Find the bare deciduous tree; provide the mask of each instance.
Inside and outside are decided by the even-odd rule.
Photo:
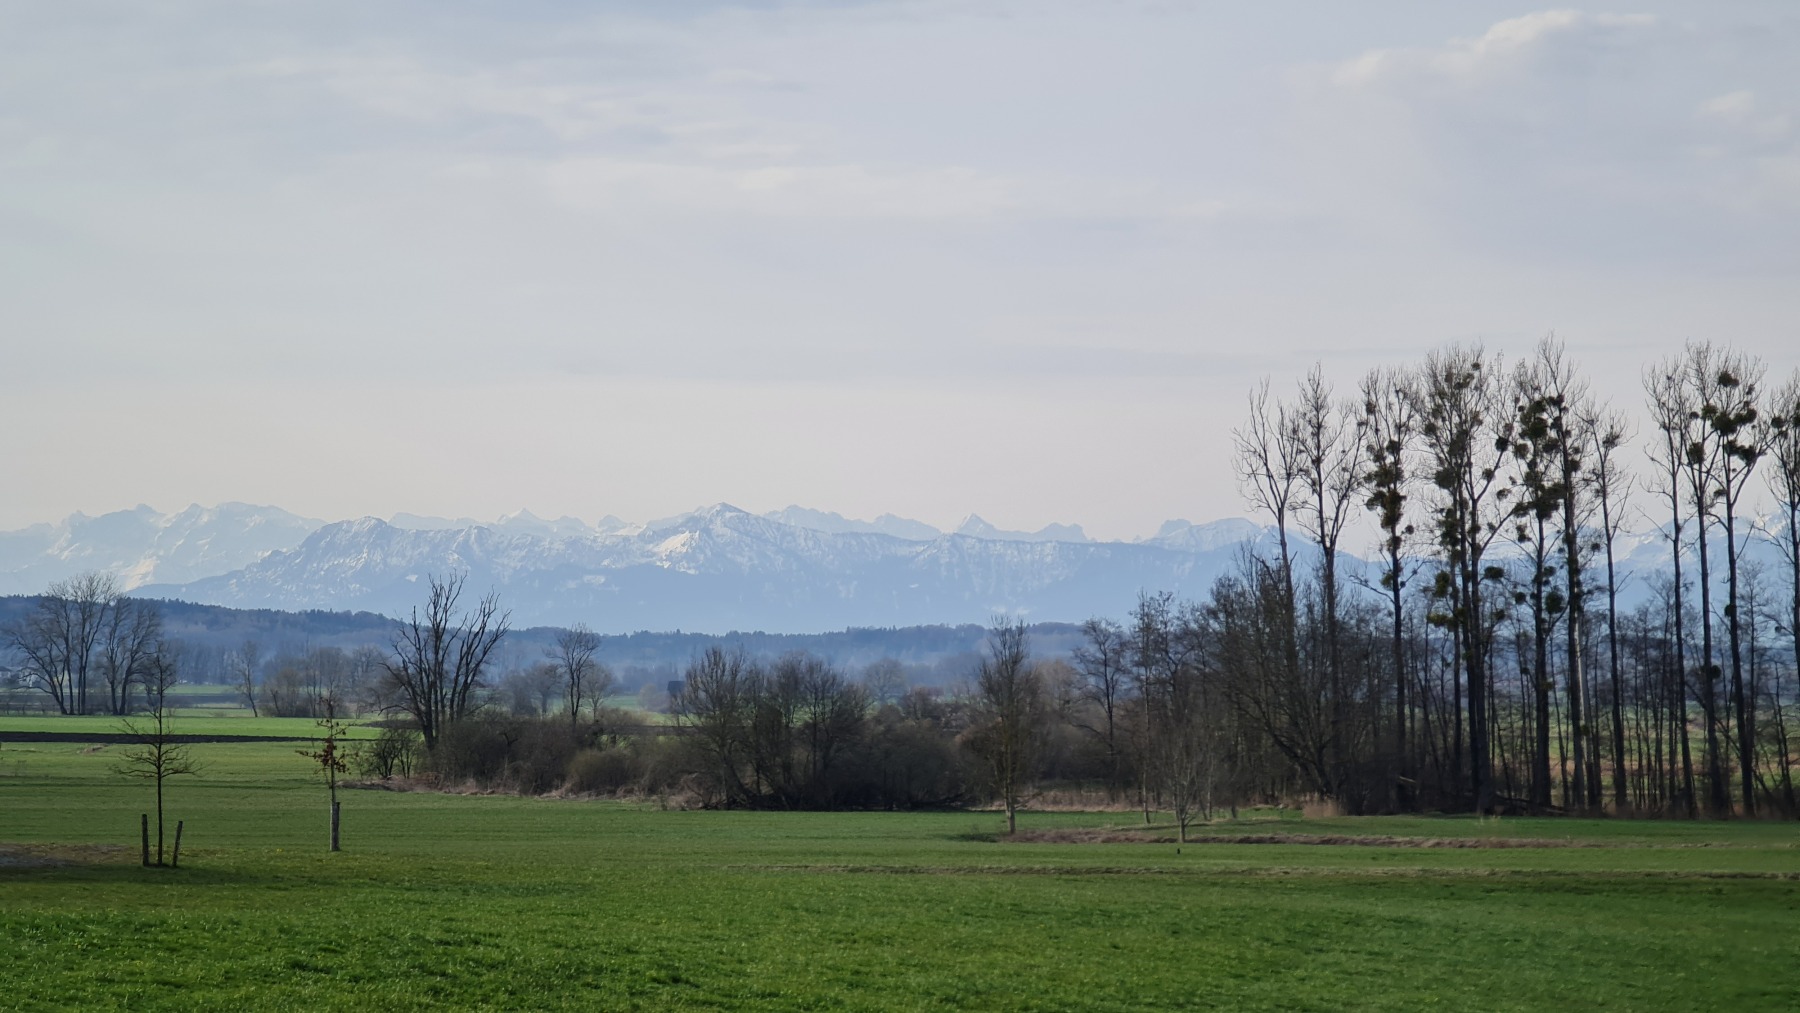
[[[728,652],[712,646],[687,668],[680,692],[671,700],[671,711],[677,725],[688,730],[710,767],[727,805],[746,801],[752,795],[743,780],[743,769],[749,761],[747,742],[756,702],[756,685],[761,673],[741,651]]]
[[[1122,785],[1122,754],[1118,723],[1127,693],[1131,667],[1131,641],[1124,629],[1116,622],[1100,618],[1091,618],[1082,625],[1083,643],[1074,649],[1073,658],[1081,679],[1080,691],[1098,712],[1099,722],[1095,724],[1078,722],[1078,726],[1100,739],[1106,750],[1108,769],[1108,789],[1116,796]]]
[[[1758,396],[1764,369],[1758,360],[1734,351],[1720,353],[1711,374],[1695,374],[1702,383],[1701,418],[1716,449],[1717,473],[1716,500],[1722,508],[1722,525],[1726,537],[1727,597],[1725,610],[1731,665],[1731,692],[1735,712],[1742,808],[1745,816],[1754,816],[1756,804],[1755,710],[1752,693],[1745,684],[1743,638],[1744,616],[1739,602],[1741,548],[1737,538],[1736,521],[1740,501],[1752,472],[1765,450],[1768,428],[1759,411]]]
[[[117,596],[110,603],[103,614],[101,635],[97,644],[96,668],[107,693],[106,705],[110,714],[121,715],[131,712],[132,687],[145,679],[147,665],[162,636],[161,612],[154,603]]]
[[[1271,515],[1277,534],[1279,578],[1289,613],[1295,612],[1297,602],[1288,530],[1291,516],[1299,502],[1303,466],[1300,449],[1295,442],[1295,429],[1284,406],[1270,403],[1269,383],[1266,379],[1250,395],[1250,416],[1245,428],[1233,431],[1240,480],[1251,505]],[[1298,667],[1298,646],[1290,631],[1287,646],[1287,660],[1291,670]]]
[[[251,710],[253,717],[259,716],[258,701],[260,691],[259,676],[261,661],[261,644],[253,639],[247,639],[231,657],[230,663],[237,690]]]
[[[110,614],[120,596],[116,579],[111,574],[95,571],[52,584],[24,619],[3,631],[7,643],[20,655],[29,682],[51,696],[61,713],[68,714],[90,714],[89,687],[100,665],[99,646]]]
[[[1376,514],[1382,537],[1383,568],[1378,580],[1389,602],[1391,627],[1389,650],[1394,689],[1393,740],[1393,789],[1396,807],[1409,809],[1415,782],[1409,740],[1410,714],[1407,689],[1404,625],[1404,593],[1408,582],[1403,549],[1414,528],[1406,519],[1411,460],[1416,436],[1416,420],[1407,377],[1395,371],[1378,369],[1366,375],[1361,387],[1366,465],[1363,480],[1367,495],[1363,505]]]
[[[198,774],[200,768],[193,758],[188,745],[179,739],[173,732],[168,694],[178,678],[174,652],[168,643],[160,643],[152,652],[145,666],[146,714],[123,719],[120,727],[133,741],[116,769],[121,775],[152,782],[155,794],[157,836],[155,865],[163,866],[165,849],[164,806],[165,781],[173,777]]]
[[[493,652],[509,630],[510,613],[500,610],[496,593],[490,592],[468,613],[457,610],[467,575],[429,576],[429,593],[423,616],[416,607],[409,620],[402,620],[393,640],[393,654],[384,667],[397,692],[401,709],[414,716],[428,751],[434,749],[440,736],[476,705],[475,691],[480,687]]]
[[[1673,661],[1677,675],[1670,688],[1670,698],[1666,701],[1670,716],[1669,737],[1679,746],[1681,773],[1680,797],[1691,816],[1698,806],[1687,726],[1687,695],[1688,657],[1685,590],[1683,571],[1684,531],[1691,517],[1684,510],[1684,480],[1688,468],[1693,414],[1679,359],[1671,359],[1645,371],[1643,380],[1652,421],[1663,439],[1648,450],[1657,471],[1657,491],[1667,502],[1670,518],[1668,527],[1671,556],[1670,615],[1673,635]],[[1711,725],[1710,682],[1700,682],[1705,720]],[[1709,732],[1709,751],[1717,742]]]
[[[571,729],[576,728],[582,708],[591,698],[596,709],[611,686],[612,676],[609,670],[593,659],[600,645],[600,637],[583,624],[578,623],[569,628],[558,632],[553,643],[545,652],[554,664],[561,678]]]
[[[1773,395],[1770,414],[1770,483],[1775,493],[1784,524],[1777,541],[1788,565],[1790,594],[1786,611],[1787,629],[1794,655],[1796,670],[1800,672],[1800,370],[1797,370]]]
[[[1026,623],[1021,619],[1000,618],[991,626],[987,654],[979,662],[975,675],[975,696],[983,720],[970,731],[970,746],[988,764],[1005,810],[1009,835],[1016,831],[1016,813],[1031,776],[1044,720],[1043,696],[1038,675],[1030,659]]]
[[[1601,546],[1604,554],[1609,678],[1611,705],[1612,768],[1615,810],[1624,812],[1628,804],[1627,791],[1624,688],[1620,653],[1616,543],[1626,516],[1625,508],[1633,483],[1632,475],[1623,469],[1618,456],[1630,435],[1630,422],[1623,413],[1595,407],[1584,426],[1593,463],[1590,475],[1593,494],[1599,511]]]
[[[1450,348],[1429,354],[1412,389],[1422,446],[1430,462],[1431,482],[1438,494],[1435,506],[1437,539],[1446,564],[1439,583],[1450,609],[1445,617],[1456,635],[1467,687],[1470,784],[1475,811],[1488,812],[1495,801],[1488,712],[1493,693],[1488,677],[1490,617],[1485,596],[1486,585],[1503,577],[1503,571],[1484,562],[1488,550],[1501,528],[1505,495],[1500,472],[1511,447],[1513,422],[1504,394],[1504,373],[1501,361],[1475,346]]]
[[[895,658],[887,657],[872,662],[864,668],[861,682],[864,692],[872,703],[879,705],[894,704],[906,695],[908,688],[905,666]]]
[[[1327,754],[1331,765],[1341,771],[1349,755],[1349,691],[1342,678],[1340,622],[1339,546],[1362,478],[1359,468],[1364,421],[1362,414],[1336,399],[1320,365],[1315,365],[1300,385],[1299,396],[1291,411],[1285,413],[1289,430],[1288,442],[1298,454],[1301,493],[1299,525],[1321,552],[1317,583],[1324,615],[1324,663],[1329,701]]]

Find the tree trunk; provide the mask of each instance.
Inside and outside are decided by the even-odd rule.
[[[1701,514],[1697,528],[1700,604],[1702,628],[1701,693],[1705,722],[1705,759],[1708,781],[1709,812],[1714,816],[1722,818],[1731,815],[1731,804],[1719,737],[1719,710],[1717,700],[1717,681],[1718,669],[1713,662],[1714,654],[1712,629],[1710,573],[1706,516]]]
[[[1610,677],[1612,696],[1613,781],[1615,810],[1622,812],[1627,808],[1623,695],[1617,628],[1617,592],[1613,533],[1610,521],[1610,503],[1604,494],[1601,503],[1607,574],[1607,619]]]
[[[1739,615],[1737,549],[1735,538],[1735,509],[1734,496],[1728,488],[1725,500],[1725,515],[1727,542],[1728,595],[1726,613],[1732,668],[1732,691],[1736,713],[1740,776],[1742,783],[1742,802],[1743,814],[1746,818],[1755,816],[1755,779],[1754,702],[1746,699],[1741,647],[1741,620]]]
[[[160,866],[164,865],[164,817],[162,776],[156,776],[157,827],[156,865]]]

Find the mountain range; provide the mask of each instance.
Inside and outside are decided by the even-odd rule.
[[[868,522],[796,506],[758,516],[723,503],[637,525],[609,516],[593,525],[568,516],[548,521],[523,510],[491,522],[407,515],[326,523],[270,507],[232,503],[162,514],[147,506],[0,533],[0,594],[31,594],[78,572],[113,571],[132,594],[241,608],[359,610],[402,615],[420,602],[429,575],[467,573],[469,589],[495,589],[517,625],[585,623],[604,632],[643,630],[810,632],[835,628],[985,622],[999,611],[1069,621],[1124,611],[1144,588],[1196,595],[1233,564],[1240,546],[1268,537],[1263,528],[1241,518],[1200,525],[1172,520],[1151,538],[1133,542],[1094,541],[1075,525],[1052,525],[1036,532],[1004,531],[972,514],[951,532],[889,514]]]
[[[889,514],[868,522],[796,506],[757,516],[724,503],[640,524],[609,516],[591,524],[568,516],[547,521],[524,510],[489,522],[408,515],[324,522],[271,507],[231,503],[164,514],[145,507],[0,533],[0,594],[34,594],[56,581],[89,570],[110,570],[135,595],[241,608],[407,613],[422,601],[429,576],[466,573],[470,591],[496,590],[517,626],[585,624],[606,634],[645,630],[811,632],[833,629],[987,622],[996,613],[1022,614],[1036,621],[1079,621],[1093,615],[1123,616],[1141,591],[1171,591],[1181,598],[1199,597],[1249,551],[1272,551],[1274,530],[1237,517],[1203,524],[1171,520],[1153,535],[1133,542],[1092,540],[1076,525],[1052,525],[1036,532],[1004,531],[972,515],[950,532]],[[1618,547],[1627,601],[1643,596],[1669,561],[1668,543],[1655,531],[1626,536]],[[1342,569],[1353,579],[1364,564],[1348,556]],[[1317,552],[1295,540],[1302,558]],[[1751,556],[1775,552],[1764,542]]]

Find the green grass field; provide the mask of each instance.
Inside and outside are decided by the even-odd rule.
[[[315,719],[306,718],[251,717],[248,711],[215,715],[207,713],[192,714],[176,710],[169,731],[183,735],[267,736],[309,738],[320,734]],[[90,733],[117,733],[122,731],[122,719],[114,716],[88,715],[75,716],[47,715],[43,716],[0,716],[0,748],[7,742],[8,733],[23,732]],[[375,738],[380,729],[361,722],[379,717],[374,715],[367,719],[348,719],[347,735],[352,738]],[[140,725],[147,723],[141,715],[131,719]]]
[[[151,792],[112,773],[118,747],[9,743],[0,748],[0,842],[0,900],[0,1008],[355,1008],[1178,1009],[1794,1009],[1800,1004],[1800,834],[1793,825],[1405,818],[1271,821],[1207,826],[1202,833],[1523,839],[1580,847],[1456,848],[1294,844],[1000,843],[998,814],[676,812],[609,802],[353,790],[343,794],[345,852],[326,853],[326,794],[309,764],[282,742],[196,745],[205,774],[169,783],[169,818],[188,822],[181,870],[139,868],[134,834]],[[1024,813],[1021,828],[1134,826],[1134,814]]]

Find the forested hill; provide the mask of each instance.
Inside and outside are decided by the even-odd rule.
[[[637,673],[639,682],[656,672],[675,679],[691,660],[710,647],[741,648],[755,657],[774,657],[797,651],[813,653],[847,669],[857,669],[887,657],[904,664],[916,682],[950,683],[966,675],[988,632],[982,625],[966,624],[854,629],[805,634],[732,631],[724,634],[643,631],[603,638],[597,658],[622,674]],[[320,649],[390,648],[397,620],[370,612],[286,611],[267,609],[239,609],[177,601],[158,601],[165,634],[183,645],[190,681],[226,681],[224,657],[253,641],[266,658]],[[542,659],[559,628],[531,627],[514,630],[506,639],[501,659],[503,667],[523,667]],[[1080,638],[1079,626],[1067,623],[1041,623],[1032,627],[1034,651],[1043,657],[1066,657]],[[24,619],[38,600],[36,596],[0,596],[0,629]],[[6,668],[11,659],[0,651],[0,668]]]

